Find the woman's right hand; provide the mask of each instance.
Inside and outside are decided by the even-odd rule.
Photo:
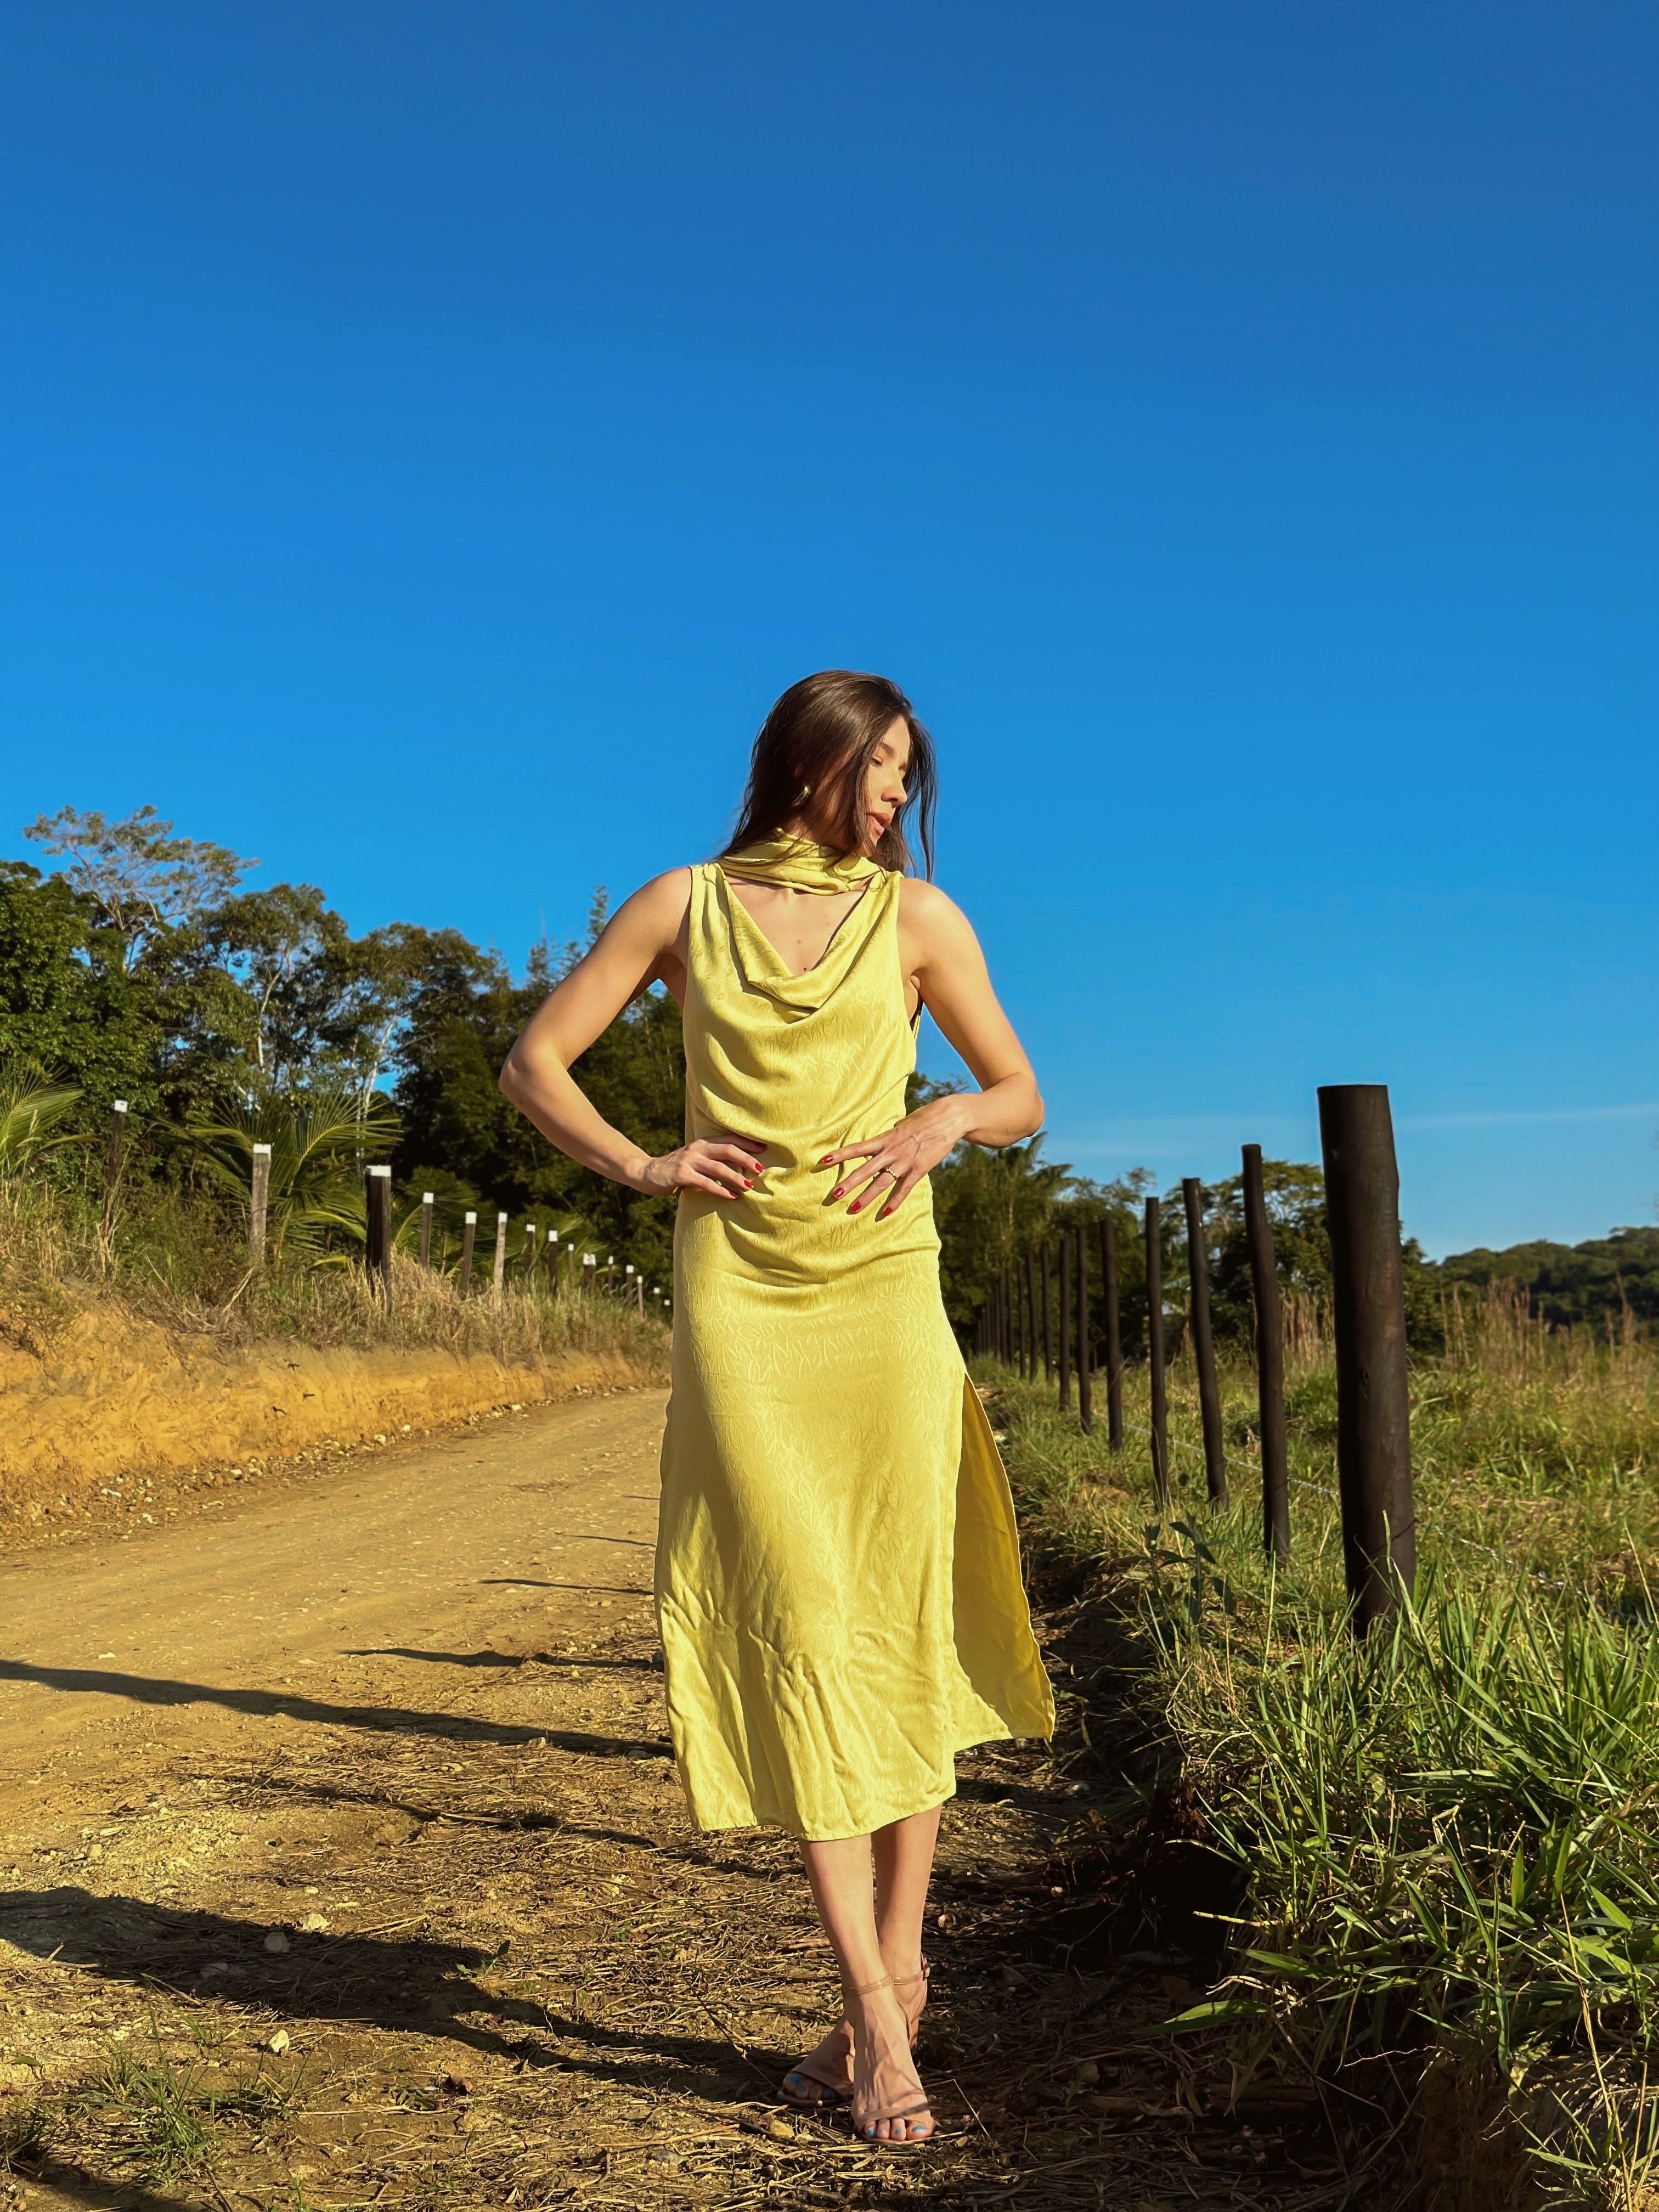
[[[672,1194],[684,1190],[696,1190],[726,1199],[741,1196],[764,1171],[764,1163],[757,1156],[767,1148],[757,1140],[722,1137],[695,1139],[669,1153],[647,1159],[638,1172],[636,1188],[649,1194]]]

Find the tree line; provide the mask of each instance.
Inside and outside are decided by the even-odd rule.
[[[467,1205],[580,1218],[589,1238],[661,1281],[670,1274],[673,1201],[644,1198],[594,1175],[550,1147],[496,1090],[499,1065],[537,1005],[586,949],[576,942],[532,945],[521,973],[458,931],[393,922],[355,937],[318,887],[299,883],[244,889],[252,862],[218,845],[187,838],[145,806],[120,820],[66,808],[22,833],[52,868],[21,858],[0,860],[0,1066],[77,1088],[72,1118],[89,1134],[106,1129],[115,1099],[128,1100],[141,1172],[171,1189],[222,1190],[228,1138],[325,1101],[347,1102],[404,1194],[435,1188],[449,1217]],[[1154,1178],[1141,1168],[1101,1183],[1046,1158],[1042,1138],[994,1153],[965,1145],[933,1177],[945,1306],[965,1334],[1001,1267],[1082,1222],[1116,1221],[1125,1349],[1132,1357],[1146,1334],[1141,1221]],[[1445,1293],[1508,1276],[1557,1324],[1659,1316],[1659,1229],[1626,1229],[1577,1249],[1540,1243],[1431,1261],[1406,1244],[1408,1322],[1419,1349],[1438,1346]],[[574,1072],[600,1113],[653,1152],[672,1149],[683,1137],[684,1065],[678,1006],[660,987],[650,988],[577,1062]],[[1284,1286],[1317,1310],[1329,1297],[1321,1172],[1304,1164],[1266,1162],[1265,1176]],[[1251,1306],[1239,1182],[1229,1177],[1206,1193],[1213,1316],[1218,1338],[1249,1339]],[[1169,1303],[1182,1305],[1187,1234],[1177,1191],[1160,1201]],[[605,921],[602,889],[587,917],[590,944]],[[912,1103],[939,1088],[916,1076]]]

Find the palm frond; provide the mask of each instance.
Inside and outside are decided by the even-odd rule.
[[[13,1066],[0,1073],[0,1176],[20,1174],[44,1152],[65,1146],[87,1143],[86,1136],[57,1129],[84,1095],[79,1085]]]

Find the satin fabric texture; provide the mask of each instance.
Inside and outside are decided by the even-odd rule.
[[[878,1197],[854,1216],[828,1194],[851,1170],[819,1168],[824,1152],[883,1134],[902,1118],[915,1048],[898,957],[899,875],[800,841],[780,838],[692,871],[685,1037],[688,1138],[737,1135],[763,1143],[766,1171],[757,1188],[731,1200],[683,1192],[676,1223],[672,1395],[665,1437],[655,1590],[672,1741],[690,1809],[702,1830],[770,1825],[811,1840],[859,1835],[940,1803],[953,1794],[955,1753],[994,1738],[1051,1736],[1054,1706],[1030,1624],[1007,1476],[942,1305],[930,1188],[925,1181],[884,1220]],[[812,970],[794,975],[730,888],[732,878],[860,894]]]

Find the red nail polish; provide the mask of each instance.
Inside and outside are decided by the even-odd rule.
[[[860,1210],[862,1200],[854,1200],[848,1208],[849,1213],[855,1213]]]
[[[830,1194],[831,1202],[840,1199],[844,1194],[844,1186],[837,1186]]]

